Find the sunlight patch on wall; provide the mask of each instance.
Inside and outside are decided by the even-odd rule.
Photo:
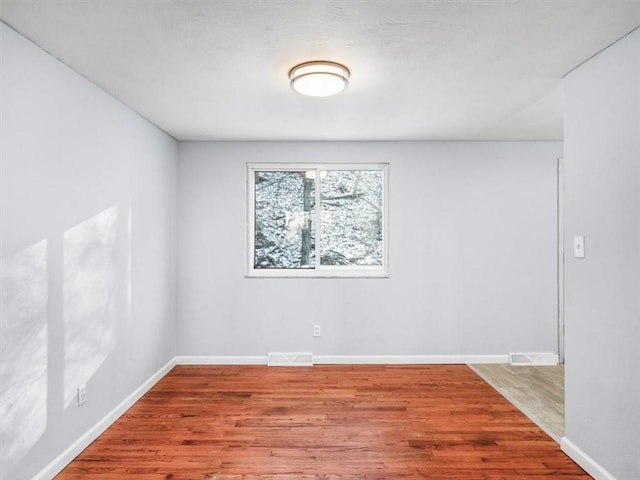
[[[130,322],[132,318],[132,277],[132,205],[131,198],[129,198],[128,206],[127,227],[127,246],[126,283],[126,293],[127,321]]]
[[[35,444],[47,428],[47,339],[48,281],[47,256],[47,242],[44,240],[1,260],[0,266],[1,293],[0,306],[0,349],[2,361],[0,365],[0,471],[9,472]]]
[[[106,359],[116,346],[118,315],[122,314],[123,294],[119,281],[120,261],[118,250],[118,207],[112,207],[68,230],[64,234],[64,280],[63,295],[64,317],[64,357],[65,361],[64,376],[64,400],[65,408],[75,401],[78,386],[88,381]]]

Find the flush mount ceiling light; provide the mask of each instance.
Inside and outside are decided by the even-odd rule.
[[[289,73],[290,85],[293,90],[304,95],[318,97],[323,97],[338,94],[347,87],[350,74],[349,70],[344,66],[335,62],[323,61],[312,61],[300,64],[292,68]]]

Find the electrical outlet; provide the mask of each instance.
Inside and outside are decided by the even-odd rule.
[[[81,384],[77,389],[77,398],[78,406],[79,406],[86,402],[87,399],[86,384]]]
[[[574,257],[577,258],[585,258],[585,239],[584,235],[578,235],[573,237]]]
[[[316,337],[320,337],[321,335],[321,326],[319,325],[314,325],[313,328],[313,336]]]

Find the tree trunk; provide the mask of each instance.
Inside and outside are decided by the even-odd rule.
[[[305,217],[301,234],[301,266],[308,266],[310,263],[311,239],[311,221],[312,193],[315,180],[312,178],[310,179],[305,176],[303,182],[303,209]]]

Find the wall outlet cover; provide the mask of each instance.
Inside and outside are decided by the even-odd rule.
[[[81,384],[77,389],[77,398],[78,406],[79,406],[85,403],[87,399],[86,384]]]

